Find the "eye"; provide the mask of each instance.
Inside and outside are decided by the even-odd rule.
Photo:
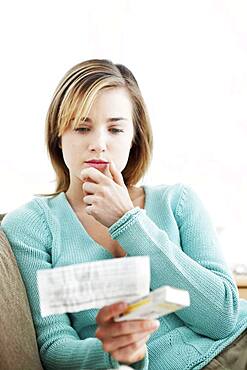
[[[74,129],[74,131],[79,132],[88,132],[90,129],[87,127],[78,127]]]
[[[124,130],[115,128],[111,128],[110,131],[115,134],[119,133],[124,132]]]

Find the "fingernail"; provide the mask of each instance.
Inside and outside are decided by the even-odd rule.
[[[127,303],[123,302],[119,304],[119,309],[121,310],[125,310],[127,307]]]
[[[152,325],[152,327],[156,329],[159,328],[160,324],[159,320],[155,320]]]

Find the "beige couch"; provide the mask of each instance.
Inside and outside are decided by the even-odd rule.
[[[40,360],[36,340],[35,332],[25,288],[12,251],[7,239],[0,225],[0,370],[43,370]]]

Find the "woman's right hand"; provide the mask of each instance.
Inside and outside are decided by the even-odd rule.
[[[108,306],[104,306],[98,313],[96,320],[98,327],[96,331],[96,337],[102,341],[104,351],[109,352],[117,361],[127,365],[134,363],[141,360],[145,357],[146,349],[146,343],[151,335],[159,326],[159,320],[135,320],[118,322],[114,322],[114,317],[116,317],[123,313],[127,309],[128,303],[119,302]]]

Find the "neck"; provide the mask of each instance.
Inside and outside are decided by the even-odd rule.
[[[82,189],[83,188],[77,189],[75,189],[71,184],[70,186],[66,193],[66,196],[71,206],[75,212],[79,211],[79,210],[84,212],[86,205],[83,201],[83,197],[86,195]]]

